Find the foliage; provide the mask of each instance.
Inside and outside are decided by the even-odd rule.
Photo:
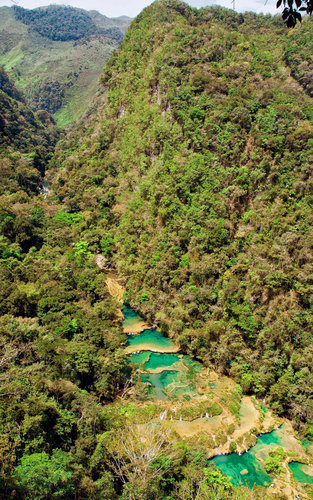
[[[102,234],[106,254],[126,278],[129,296],[136,307],[152,322],[159,321],[160,327],[178,342],[185,351],[206,363],[215,362],[235,378],[246,392],[253,392],[261,396],[270,393],[275,408],[299,420],[311,420],[313,416],[310,400],[311,357],[310,268],[310,173],[312,113],[310,96],[296,91],[286,78],[290,71],[287,65],[298,51],[300,58],[308,58],[301,37],[311,36],[312,20],[305,21],[305,30],[285,38],[285,27],[275,18],[250,14],[240,15],[220,8],[192,9],[178,2],[158,2],[145,10],[132,25],[123,42],[120,52],[112,57],[105,69],[102,80],[107,89],[107,105],[98,115],[97,126],[92,114],[67,141],[70,159],[64,158],[64,148],[56,152],[55,164],[65,169],[64,183],[58,191],[68,205],[83,208],[91,200],[98,210],[97,231]],[[309,66],[302,65],[298,79],[310,74]],[[277,40],[274,51],[268,52],[267,47],[272,39]],[[239,408],[235,401],[231,410],[237,413]],[[109,240],[104,240],[110,227]]]
[[[15,469],[16,481],[17,486],[24,494],[24,498],[37,499],[70,497],[74,493],[73,486],[71,482],[72,477],[72,473],[69,468],[69,459],[65,453],[60,450],[54,449],[51,457],[46,453],[35,453],[31,455],[26,455],[22,457],[20,463]]]
[[[276,18],[248,13],[243,15],[217,7],[197,10],[179,2],[161,1],[150,6],[133,22],[124,39],[120,51],[112,56],[102,75],[107,104],[93,111],[57,150],[51,168],[58,169],[62,181],[55,188],[70,210],[85,210],[92,203],[95,226],[110,262],[126,279],[128,297],[135,308],[177,342],[185,352],[208,364],[215,364],[234,377],[246,393],[270,397],[274,409],[296,420],[299,425],[313,420],[311,334],[311,235],[309,222],[311,210],[310,163],[312,159],[312,105],[309,85],[310,63],[289,67],[296,55],[302,61],[309,60],[305,41],[312,37],[313,25],[310,18],[287,37],[283,23]],[[238,398],[234,396],[228,408],[238,415]],[[292,70],[303,86],[304,93],[289,76]],[[274,39],[274,49],[267,50]]]
[[[313,9],[313,5],[311,0],[289,0],[288,2],[285,0],[278,0],[276,6],[278,8],[283,4],[284,8],[282,13],[282,17],[287,26],[293,28],[297,23],[302,21],[302,16],[300,11],[305,12],[311,16]]]
[[[278,448],[272,451],[270,451],[268,456],[265,461],[265,469],[268,473],[277,474],[278,474],[285,471],[281,464],[286,458],[286,453],[282,447],[278,447]]]
[[[82,215],[81,214],[73,213],[68,213],[63,211],[59,211],[54,217],[55,220],[65,225],[70,226],[77,223],[81,221],[82,217]]]
[[[289,416],[311,436],[313,419],[312,392],[313,357],[312,352],[312,237],[311,233],[312,183],[311,174],[313,130],[309,64],[291,68],[294,53],[304,62],[307,50],[290,35],[278,19],[249,13],[244,15],[216,7],[197,10],[177,1],[163,1],[152,4],[131,24],[118,53],[114,53],[102,74],[103,90],[78,126],[61,139],[48,166],[55,139],[52,122],[31,112],[14,94],[5,74],[1,99],[0,288],[0,451],[8,460],[1,462],[0,496],[56,497],[152,499],[167,498],[260,498],[259,492],[236,489],[222,472],[206,465],[206,449],[189,444],[166,430],[168,422],[159,422],[160,405],[129,402],[126,394],[131,372],[122,346],[126,339],[116,318],[119,305],[108,293],[105,273],[97,267],[95,257],[104,252],[107,267],[115,268],[126,278],[128,299],[152,324],[157,323],[183,350],[207,365],[216,365],[241,385],[222,394],[221,403],[238,418],[242,390],[270,399],[274,410]],[[184,417],[190,420],[205,412],[218,416],[222,409],[216,402],[202,400],[184,406]],[[278,472],[285,457],[279,449],[268,457],[267,468]],[[46,169],[50,192],[45,197],[37,193]],[[234,428],[216,433],[216,443],[226,443]],[[304,26],[310,35],[313,26],[310,19]],[[244,442],[254,442],[248,434]],[[291,77],[292,72],[303,88]]]
[[[41,7],[31,10],[26,9],[14,4],[14,13],[17,19],[28,25],[41,35],[51,39],[64,41],[75,40],[92,35],[97,34],[99,30],[96,25],[86,11],[67,6],[63,6],[51,5],[47,7]]]
[[[110,476],[93,480],[84,467],[97,444],[96,435],[111,425],[103,410],[102,403],[113,400],[117,391],[126,382],[129,372],[124,353],[120,347],[123,339],[121,328],[116,326],[116,305],[107,292],[104,274],[99,272],[90,254],[101,244],[90,232],[88,241],[80,238],[80,230],[89,228],[89,219],[82,214],[68,211],[65,207],[38,194],[48,159],[55,142],[54,129],[49,121],[43,122],[22,102],[1,91],[4,106],[0,108],[5,123],[1,137],[0,246],[1,291],[0,296],[0,391],[1,399],[0,422],[0,450],[7,460],[1,465],[0,496],[5,498],[17,491],[22,498],[71,498],[76,491],[86,498],[95,493],[104,499],[104,491],[110,492]]]
[[[14,81],[18,91],[32,109],[53,113],[59,127],[65,127],[82,115],[92,100],[98,84],[98,79],[105,62],[121,42],[123,34],[131,19],[125,17],[110,19],[94,11],[87,12],[83,10],[54,5],[44,8],[29,10],[18,7],[0,7],[0,39],[0,62]],[[6,84],[0,76],[0,88]],[[22,23],[31,21],[31,25]],[[17,94],[9,96],[16,98]]]

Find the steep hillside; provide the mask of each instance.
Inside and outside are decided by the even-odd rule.
[[[60,6],[53,6],[30,10],[15,6],[14,8],[0,7],[0,63],[14,80],[18,89],[24,94],[27,103],[35,110],[44,109],[54,114],[56,120],[60,126],[66,126],[82,114],[87,107],[98,86],[98,79],[106,60],[119,45],[130,20],[126,18],[109,19],[94,11],[90,14],[83,10]]]
[[[289,34],[279,19],[212,8],[197,11],[176,0],[156,1],[132,23],[118,52],[113,53],[102,75],[102,86],[81,122],[67,135],[60,135],[57,150],[48,164],[56,140],[55,125],[46,111],[32,112],[5,72],[0,70],[0,420],[0,498],[125,500],[311,498],[313,478],[312,367],[312,157],[313,121],[309,53],[305,41],[312,39],[313,24],[311,19]],[[123,309],[125,322],[120,321],[124,283],[126,300],[144,316],[140,318],[129,306]],[[232,480],[214,465],[225,463]],[[289,415],[297,433],[288,421],[274,414]],[[289,462],[302,474],[298,482]],[[44,171],[46,188],[39,194]]]
[[[299,70],[294,65],[306,49],[301,38],[312,36],[313,24],[311,18],[288,34],[280,19],[250,14],[242,15],[219,8],[193,9],[176,0],[156,2],[137,17],[126,34],[119,52],[110,59],[102,76],[104,92],[81,126],[60,147],[54,161],[58,169],[54,188],[71,213],[88,214],[91,223],[83,238],[90,246],[100,240],[99,249],[126,279],[128,299],[152,322],[156,322],[187,352],[233,376],[245,391],[267,398],[278,412],[287,414],[299,425],[306,423],[308,436],[313,432],[312,335],[312,176],[313,104],[308,87],[299,83],[310,77],[310,65],[303,63]]]

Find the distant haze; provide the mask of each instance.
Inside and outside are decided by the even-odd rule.
[[[14,0],[14,2],[23,7],[28,9],[51,4],[69,5],[75,7],[79,7],[88,10],[96,10],[108,17],[116,17],[124,15],[134,17],[139,14],[141,10],[152,2],[148,0],[116,0],[112,2],[111,0],[70,0]],[[281,12],[275,8],[276,1],[270,0],[265,4],[266,0],[235,0],[235,7],[236,11],[244,12],[248,10],[256,12],[271,13]],[[195,7],[202,7],[217,4],[228,8],[232,8],[231,0],[205,1],[207,0],[191,0],[186,2]],[[12,0],[0,0],[0,6],[9,6],[13,5]]]

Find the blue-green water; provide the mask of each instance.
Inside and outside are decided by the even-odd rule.
[[[257,446],[264,445],[268,446],[273,445],[281,446],[282,444],[282,438],[279,430],[272,430],[274,431],[264,434],[260,435],[257,440],[255,447],[256,448]]]
[[[235,485],[245,484],[252,489],[254,485],[269,486],[273,480],[264,470],[261,463],[254,455],[249,452],[247,452],[240,456],[238,454],[234,453],[227,455],[223,455],[215,457],[212,460],[218,468],[220,468],[225,474],[231,478],[231,482]],[[243,475],[241,472],[249,472]]]
[[[143,352],[135,353],[128,357],[128,360],[133,363],[143,363],[145,369],[152,370],[159,368],[169,367],[176,363],[180,361],[179,355],[169,353],[169,354],[150,352],[152,351],[141,351]]]
[[[159,349],[171,347],[172,343],[170,339],[166,337],[164,337],[161,333],[154,329],[147,329],[139,334],[133,335],[129,335],[127,345],[134,347],[138,347],[143,344],[149,344],[153,345],[155,349],[159,348]]]
[[[169,353],[169,354],[160,353],[156,353],[152,352],[148,362],[146,364],[146,368],[149,369],[154,369],[166,367],[171,366],[175,363],[179,362],[180,359],[178,355]]]
[[[130,327],[139,322],[140,320],[141,322],[141,317],[138,315],[136,311],[135,311],[130,307],[126,305],[125,305],[122,310],[123,318],[124,316],[123,322],[123,326],[126,327]]]
[[[312,441],[311,441],[307,439],[303,439],[302,441],[301,439],[301,443],[305,450],[307,451],[312,444]]]
[[[161,369],[160,373],[148,373],[142,375],[142,380],[150,384],[153,388],[156,399],[166,400],[167,399],[184,399],[188,400],[199,397],[195,387],[194,380],[195,374],[201,370],[201,364],[184,355],[184,356],[174,353],[163,353],[162,350],[173,347],[171,340],[163,335],[155,329],[147,329],[138,334],[132,335],[128,335],[127,345],[139,350],[128,357],[129,362],[137,364],[144,364],[143,368],[147,370],[154,370]],[[123,307],[124,326],[134,324],[141,320],[140,316],[128,306]],[[156,351],[160,350],[162,352],[141,351],[141,347],[148,345]]]
[[[289,467],[291,470],[296,480],[302,483],[313,484],[313,477],[310,475],[306,474],[303,470],[304,464],[297,462],[291,462],[290,464],[289,462]]]
[[[194,378],[201,369],[201,364],[193,360],[188,356],[184,356],[174,353],[167,353],[147,351],[141,351],[139,347],[150,345],[156,350],[172,347],[172,342],[155,329],[147,329],[140,333],[128,336],[128,345],[137,348],[139,352],[131,354],[128,358],[129,363],[142,364],[146,370],[163,369],[158,373],[142,373],[143,382],[149,383],[154,397],[159,400],[178,399],[192,400],[199,397],[195,387]],[[270,450],[274,447],[284,445],[282,431],[278,429],[258,437],[255,446],[241,456],[235,453],[217,456],[209,460],[230,477],[233,485],[245,485],[252,489],[255,484],[266,487],[272,483],[272,478],[264,469],[262,460],[266,459]],[[294,461],[289,466],[298,482],[313,484],[313,478],[303,471],[303,464]],[[124,326],[130,326],[141,321],[140,316],[129,307],[124,307],[123,312],[124,318]],[[214,390],[217,384],[210,383],[210,387]],[[263,411],[267,411],[265,406],[261,405]]]
[[[175,380],[175,376],[178,376],[176,371],[165,370],[160,373],[154,374],[143,374],[142,377],[143,382],[148,382],[153,386],[155,397],[160,400],[167,400],[168,398],[165,390],[168,385],[172,384]]]
[[[142,352],[134,353],[127,357],[127,361],[131,362],[135,364],[144,364],[144,365],[148,362],[151,355],[151,351],[140,351]]]
[[[145,369],[150,370],[155,370],[155,369],[171,367],[177,371],[181,367],[177,366],[173,367],[174,364],[181,362],[183,362],[186,367],[192,370],[197,371],[201,370],[201,365],[197,362],[192,360],[187,356],[183,356],[173,353],[161,353],[149,351],[140,351],[140,352],[132,354],[127,358],[130,362],[137,364],[143,364]]]
[[[232,483],[235,485],[245,484],[251,489],[254,485],[267,486],[272,483],[272,478],[267,473],[263,467],[262,462],[257,458],[259,457],[264,460],[267,456],[271,448],[282,445],[282,437],[279,430],[276,430],[259,436],[255,445],[247,452],[240,456],[235,453],[215,457],[210,460],[215,463],[217,467],[221,469],[226,474],[231,477]],[[249,472],[242,475],[242,471]]]

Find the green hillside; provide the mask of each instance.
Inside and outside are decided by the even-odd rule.
[[[14,80],[18,89],[23,93],[28,104],[35,110],[44,109],[52,113],[60,127],[66,126],[79,117],[88,106],[98,87],[98,79],[105,62],[117,47],[130,20],[124,18],[112,20],[92,11],[91,16],[84,10],[57,6],[30,10],[15,7],[0,7],[0,63]]]
[[[181,2],[155,2],[135,19],[126,35],[118,54],[109,60],[101,79],[106,88],[105,107],[99,102],[96,113],[90,112],[89,119],[63,143],[54,159],[58,169],[55,188],[70,210],[81,214],[92,207],[94,226],[84,237],[91,245],[97,233],[101,235],[101,249],[126,280],[129,300],[152,322],[156,322],[189,353],[235,377],[246,392],[268,397],[278,412],[287,414],[299,423],[312,422],[312,326],[311,297],[312,293],[311,232],[311,173],[313,128],[312,101],[306,86],[301,87],[304,72],[309,79],[310,66],[302,65],[300,73],[290,67],[303,51],[299,38],[312,36],[313,24],[310,19],[290,33],[279,19],[251,14],[242,15],[219,8],[191,9]]]

